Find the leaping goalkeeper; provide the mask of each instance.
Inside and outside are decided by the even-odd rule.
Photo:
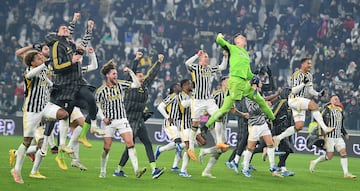
[[[221,47],[229,52],[230,77],[228,81],[227,90],[222,107],[214,113],[206,123],[206,127],[211,127],[212,124],[219,119],[225,114],[230,111],[235,101],[241,100],[244,95],[258,104],[262,110],[270,120],[274,120],[275,116],[270,108],[265,102],[264,98],[250,86],[249,80],[253,78],[253,74],[250,68],[250,58],[248,53],[245,49],[247,42],[245,37],[239,33],[234,36],[233,40],[234,44],[232,44],[226,41],[220,32],[217,36],[216,41]]]

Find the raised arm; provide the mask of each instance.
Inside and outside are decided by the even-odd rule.
[[[223,53],[222,63],[218,66],[218,69],[221,70],[225,70],[227,68],[228,62],[228,55],[229,55],[228,51],[224,50]]]
[[[82,67],[83,72],[89,72],[97,69],[98,68],[98,64],[96,55],[93,48],[91,47],[88,48],[89,61],[89,65]]]
[[[126,67],[125,67],[123,71],[126,73],[128,73],[131,78],[132,82],[130,86],[132,88],[139,88],[141,85],[137,78],[135,74],[130,68]]]
[[[25,55],[25,53],[33,48],[33,45],[29,45],[27,46],[16,50],[16,52],[15,52],[17,56],[23,59]]]
[[[195,54],[195,55],[191,57],[185,61],[185,64],[187,68],[190,68],[191,66],[198,58],[199,57],[198,54]]]
[[[75,28],[75,26],[77,22],[80,18],[81,14],[80,16],[80,13],[74,13],[74,15],[72,21],[70,22],[68,28],[71,36],[74,32]]]
[[[150,68],[145,77],[145,79],[143,83],[145,87],[147,87],[151,85],[154,80],[160,69],[160,67],[164,59],[164,55],[163,54],[159,54],[158,57],[158,59],[154,65]]]

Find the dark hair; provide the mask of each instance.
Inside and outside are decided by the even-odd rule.
[[[175,93],[174,92],[174,90],[177,85],[179,85],[179,83],[175,83],[171,85],[169,89],[169,94]]]
[[[190,82],[191,83],[189,79],[184,79],[180,81],[180,86],[183,87],[186,83]]]
[[[103,74],[105,77],[112,69],[116,69],[116,64],[115,64],[113,59],[109,60],[106,64],[103,65],[100,71],[102,75]]]
[[[234,45],[235,43],[235,38],[241,35],[241,33],[236,33],[233,37],[232,39],[233,43]]]
[[[31,66],[31,62],[34,61],[35,55],[39,54],[39,51],[35,50],[31,50],[29,51],[28,51],[24,57],[23,62],[25,65],[30,66]]]
[[[307,57],[303,58],[300,60],[301,65],[302,64],[308,60],[311,60],[311,58]]]

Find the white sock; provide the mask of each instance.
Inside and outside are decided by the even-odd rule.
[[[80,162],[79,153],[79,142],[77,141],[73,144],[72,149],[74,152],[75,153],[70,154],[70,157],[75,161],[76,161]]]
[[[193,150],[194,152],[195,143],[196,139],[195,141],[196,133],[196,131],[195,131],[191,129],[189,135],[189,150]]]
[[[240,162],[241,156],[237,154],[236,153],[234,160],[235,163],[238,164],[239,164],[239,160]]]
[[[280,141],[285,138],[290,136],[296,133],[296,131],[294,127],[295,126],[291,126],[289,127],[283,132],[279,135],[277,136],[279,140]]]
[[[171,142],[163,146],[161,146],[159,150],[160,150],[160,152],[172,150],[176,148],[176,146],[174,142]]]
[[[175,152],[174,160],[173,163],[172,167],[177,167],[181,159],[179,155]]]
[[[342,167],[344,174],[345,175],[349,174],[348,173],[348,159],[346,158],[340,158],[340,163]]]
[[[17,150],[17,154],[16,161],[14,169],[18,171],[19,172],[21,172],[22,167],[25,156],[25,153],[27,149],[23,143],[22,142]]]
[[[49,141],[47,140],[49,140],[49,136],[45,136],[44,134],[44,138],[43,143],[41,148],[41,152],[45,154],[47,153]],[[52,136],[51,134],[50,136]]]
[[[284,165],[282,168],[281,166],[281,172],[283,172],[287,171],[287,169]]]
[[[78,143],[78,140],[77,140],[82,130],[82,127],[81,126],[77,126],[73,131],[72,136],[71,134],[70,140],[68,144],[69,149],[70,148],[73,148],[76,143]]]
[[[65,145],[66,143],[67,133],[68,131],[69,119],[65,119],[67,120],[59,120],[59,124],[58,128],[59,126],[60,140],[59,145],[62,146],[60,145]]]
[[[97,123],[97,121],[95,120],[91,120],[91,128],[98,128]]]
[[[328,128],[325,124],[322,117],[320,112],[317,110],[311,112],[313,117],[314,117],[315,121],[316,120],[323,130],[327,129]]]
[[[201,151],[204,155],[209,154],[219,153],[218,152],[219,149],[214,146],[214,147],[200,149],[203,151]]]
[[[30,145],[26,151],[25,155],[26,154],[32,154],[36,152],[37,150],[37,145]]]
[[[106,168],[109,156],[109,153],[107,153],[104,151],[103,151],[100,158],[101,158],[100,164],[101,166],[101,172],[105,172],[106,174]]]
[[[274,153],[275,149],[273,148],[269,148],[268,146],[267,150],[267,154],[269,159],[270,167],[270,168],[274,166],[275,166],[275,157]]]
[[[188,157],[187,152],[184,152],[183,156],[183,160],[181,168],[181,171],[179,172],[187,172],[187,168],[189,160],[189,155]]]
[[[215,134],[216,138],[215,143],[223,143],[225,142],[223,132],[223,123],[221,122],[215,122],[215,128],[214,126],[215,132]]]
[[[35,158],[33,166],[31,172],[31,174],[36,174],[34,173],[38,172],[38,170],[43,159],[43,158],[40,154],[41,150],[40,149],[38,150],[37,151],[35,155]]]
[[[208,173],[212,172],[211,171],[211,168],[215,165],[217,161],[216,157],[212,156],[209,158],[209,160],[206,167],[205,168],[203,172]]]
[[[136,152],[135,148],[132,148],[128,149],[128,152],[129,158],[133,167],[135,173],[135,175],[138,170],[139,169],[137,155],[136,157]]]
[[[327,160],[325,155],[323,155],[319,156],[316,160],[315,158],[314,163],[315,165],[319,163],[320,162],[326,161]]]
[[[50,146],[52,148],[56,146],[55,142],[55,138],[53,137],[55,137],[54,133],[53,133],[55,128],[54,128],[51,133],[48,137],[48,143]]]
[[[250,152],[247,148],[243,153],[244,157],[243,162],[244,163],[243,170],[249,170],[249,165],[252,154],[252,152]]]

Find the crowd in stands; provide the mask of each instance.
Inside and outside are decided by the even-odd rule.
[[[2,0],[0,8],[0,95],[0,114],[7,115],[21,110],[24,88],[22,76],[24,65],[15,55],[15,50],[25,45],[41,42],[46,34],[54,31],[58,25],[70,21],[74,12],[80,12],[82,17],[73,36],[74,41],[79,39],[86,26],[87,19],[92,19],[96,23],[91,44],[95,49],[100,66],[112,58],[116,61],[119,71],[126,66],[131,65],[135,52],[140,49],[144,52],[144,57],[141,61],[141,70],[146,71],[153,62],[152,58],[159,53],[165,53],[165,63],[151,89],[149,106],[152,111],[166,94],[169,86],[173,83],[190,76],[184,64],[185,60],[193,55],[200,49],[205,50],[211,58],[211,64],[218,64],[222,56],[220,48],[214,43],[215,35],[221,31],[229,41],[235,33],[243,33],[249,42],[247,48],[252,59],[253,72],[262,70],[269,65],[274,83],[274,92],[277,88],[288,86],[289,77],[299,65],[300,58],[307,56],[313,59],[313,73],[315,89],[320,90],[326,87],[328,95],[337,94],[342,101],[347,119],[347,128],[360,130],[360,120],[357,119],[360,114],[360,71],[357,66],[360,62],[360,31],[359,27],[360,15],[360,0],[321,0],[317,1],[297,0],[133,0],[109,0],[105,1],[95,0]],[[99,86],[103,82],[98,71],[86,74],[89,82],[95,86]],[[228,70],[214,78],[215,88],[221,75],[226,75]],[[321,106],[328,98],[315,98]],[[120,79],[125,77],[120,71]]]

